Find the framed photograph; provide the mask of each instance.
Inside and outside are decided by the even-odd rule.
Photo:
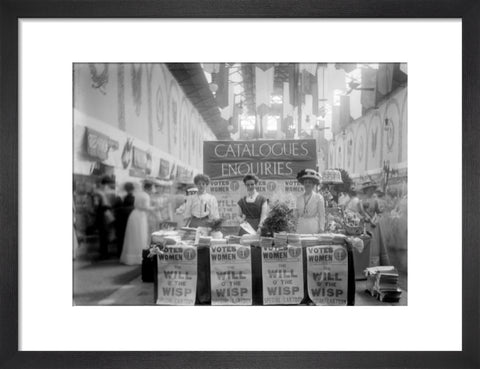
[[[87,368],[168,366],[173,368],[338,367],[477,368],[480,364],[478,352],[478,254],[476,245],[478,132],[476,121],[478,106],[480,6],[473,1],[429,3],[366,4],[348,1],[335,8],[325,1],[316,3],[283,1],[278,3],[235,2],[227,7],[221,2],[108,2],[82,3],[68,1],[33,4],[19,0],[1,3],[1,108],[2,192],[2,243],[0,263],[0,366],[8,368],[66,367]],[[265,298],[256,306],[232,306],[241,299],[195,301],[195,294],[187,295],[188,282],[175,282],[185,297],[168,300],[139,276],[141,256],[111,245],[129,232],[102,235],[97,214],[87,211],[109,201],[99,189],[113,182],[129,192],[124,183],[143,184],[151,180],[159,200],[172,183],[193,184],[194,176],[203,172],[213,178],[208,189],[218,201],[224,225],[238,228],[223,192],[243,198],[242,163],[231,158],[224,165],[220,159],[236,152],[227,142],[245,142],[242,152],[254,157],[255,150],[281,150],[286,158],[292,141],[305,142],[299,149],[322,144],[326,147],[315,154],[316,170],[333,181],[336,175],[326,169],[344,168],[356,183],[378,182],[385,197],[408,193],[408,255],[395,255],[405,299],[398,304],[366,303],[353,306],[286,306]],[[277,115],[273,106],[264,111],[251,78],[258,85],[271,74],[272,86],[286,86],[298,70],[301,110],[292,108],[291,122],[284,103]],[[255,183],[260,194],[276,194],[282,185],[282,197],[296,186],[287,184],[289,164],[251,160],[247,171],[267,174],[269,179]],[[213,96],[220,107],[222,83],[220,67],[240,76],[239,104],[245,112],[237,125],[234,110],[209,111],[205,97]],[[95,259],[95,264],[77,257],[72,232],[73,223]],[[185,76],[190,75],[199,67],[207,94],[197,96]],[[177,223],[179,204],[159,215],[166,229]],[[102,214],[102,225],[121,218],[122,207]],[[315,173],[297,161],[294,168],[313,182]],[[268,105],[288,100],[284,92],[280,97],[272,91],[264,103]],[[205,124],[207,114],[222,117],[225,126]],[[341,72],[346,89],[332,88],[333,76]],[[216,207],[208,200],[201,203],[199,219]],[[386,82],[380,85],[369,86],[369,73]],[[175,271],[181,280],[193,270],[188,266]],[[316,83],[316,93],[330,89],[331,95],[314,96],[311,83]],[[181,251],[187,261],[196,257],[191,249]],[[333,199],[340,201],[332,186],[324,188]],[[234,251],[242,259],[251,257],[242,248]],[[356,93],[360,114],[352,115]],[[224,270],[209,259],[218,276]],[[186,186],[183,191],[188,199],[194,186]],[[338,299],[340,305],[352,305],[349,299]],[[332,136],[318,134],[328,126]],[[205,234],[197,234],[198,242],[206,242]],[[131,279],[136,278],[138,290],[133,291]],[[261,148],[248,142],[268,142]],[[348,102],[349,115],[341,113]],[[252,101],[252,92],[256,92],[257,106]],[[134,293],[133,303],[123,302]],[[231,275],[243,277],[244,269]],[[263,119],[266,110],[273,119]],[[85,210],[80,220],[78,206]]]

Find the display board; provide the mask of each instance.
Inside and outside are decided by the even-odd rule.
[[[348,255],[345,247],[338,245],[326,245],[324,246],[315,246],[306,248],[307,256],[307,275],[308,293],[311,300],[317,305],[347,305],[348,293]]]
[[[250,247],[246,246],[230,244],[212,245],[210,248],[211,289],[211,301],[212,305],[252,305],[252,278],[251,255]]]
[[[296,203],[296,197],[303,193],[303,188],[296,180],[297,173],[303,169],[315,169],[317,164],[316,141],[309,139],[302,139],[298,140],[287,140],[229,141],[204,141],[204,171],[212,180],[208,191],[217,198],[220,216],[224,221],[224,226],[238,226],[237,213],[237,202],[247,193],[242,180],[246,174],[255,174],[260,180],[257,186],[257,191],[268,199],[270,205],[280,201],[287,203],[289,207],[294,208]]]
[[[266,247],[262,248],[262,270],[263,292],[263,305],[284,304],[298,304],[303,300],[304,294],[302,251],[302,246],[293,246],[290,245],[282,247]]]
[[[195,305],[197,282],[197,251],[194,246],[178,245],[164,247],[161,254],[157,255],[158,271],[157,278],[158,282],[157,289],[157,304],[166,305]]]

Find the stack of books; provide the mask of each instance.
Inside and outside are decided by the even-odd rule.
[[[195,241],[196,233],[196,228],[182,227],[179,232],[179,233],[181,236],[182,241],[187,242],[185,243],[193,242]]]
[[[319,245],[319,242],[318,237],[317,237],[313,235],[301,235],[301,244],[303,247],[307,247]]]
[[[366,288],[368,292],[382,302],[399,302],[401,295],[401,291],[398,286],[398,282],[399,276],[398,272],[394,266],[378,266],[376,267],[372,267],[365,269],[365,274],[367,278],[367,283]]]
[[[287,234],[287,240],[289,245],[296,246],[300,246],[302,245],[301,236],[302,235],[294,233],[291,233]]]
[[[241,236],[229,235],[231,236],[227,236],[226,241],[227,239],[227,244],[240,244]]]
[[[241,236],[240,243],[242,245],[249,246],[253,244],[258,244],[261,237],[256,234],[254,235],[249,234],[245,234]]]
[[[197,246],[208,246],[208,248],[211,244],[212,238],[209,236],[199,236]]]
[[[260,247],[272,247],[273,243],[273,238],[269,237],[261,237],[260,240]]]
[[[220,246],[227,245],[227,240],[225,239],[211,239],[210,242],[210,246]],[[202,236],[200,239],[202,240]]]
[[[159,231],[153,232],[151,235],[151,243],[154,244],[166,244],[168,239],[169,240],[168,244],[173,244],[177,242],[180,242],[181,239],[177,231],[173,231],[161,230]]]
[[[274,233],[274,246],[276,247],[280,247],[287,246],[287,242],[288,238],[287,233]]]

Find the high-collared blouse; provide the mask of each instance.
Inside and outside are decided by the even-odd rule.
[[[321,225],[320,227],[322,230],[325,223],[325,204],[323,196],[320,194],[313,191],[311,197],[306,200],[304,195],[299,196],[296,203],[297,209],[297,213],[299,218],[318,218],[319,224]]]
[[[192,196],[188,196],[185,206],[184,219],[189,218],[192,216],[199,218],[203,218],[207,216],[210,219],[218,219],[219,215],[218,204],[216,198],[212,195],[208,193],[204,193],[200,195],[198,194]]]

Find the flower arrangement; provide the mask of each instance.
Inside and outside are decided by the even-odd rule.
[[[271,209],[261,228],[261,237],[273,237],[274,233],[286,232],[289,233],[294,232],[295,228],[295,218],[293,210],[288,207],[285,203],[279,202],[274,205]]]

